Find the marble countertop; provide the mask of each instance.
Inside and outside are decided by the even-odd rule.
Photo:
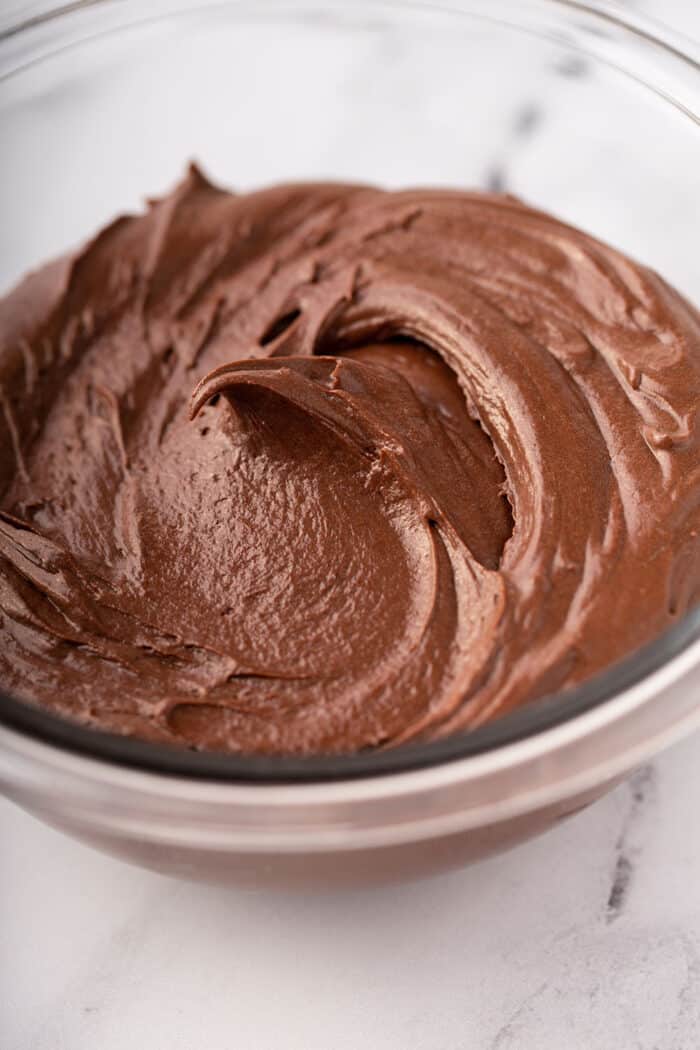
[[[294,895],[228,891],[172,880],[132,868],[68,840],[0,799],[0,1046],[5,1050],[269,1050],[663,1050],[696,1050],[700,1043],[700,785],[700,735],[675,746],[602,800],[537,840],[460,872],[417,884],[361,892]],[[700,39],[700,6],[696,0],[629,0]]]
[[[460,872],[415,884],[370,891],[299,895],[237,892],[180,882],[131,868],[69,841],[6,803],[0,803],[2,858],[0,865],[0,1045],[9,1050],[276,1050],[643,1050],[697,1050],[700,1034],[700,835],[696,831],[700,800],[700,736],[678,745],[595,805],[533,842]]]

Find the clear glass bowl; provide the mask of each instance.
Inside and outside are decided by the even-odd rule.
[[[700,167],[700,50],[655,26],[621,14],[614,4],[592,6],[567,0],[462,0],[453,4],[369,2],[123,0],[117,5],[97,1],[25,18],[0,14],[0,144],[2,151],[0,288],[6,288],[33,266],[87,238],[113,216],[172,186],[192,158],[215,180],[241,190],[278,180],[332,178],[399,186],[423,184],[505,189],[560,215],[651,265],[691,298],[700,303],[697,178]],[[256,759],[175,751],[81,729],[7,697],[0,697],[0,789],[43,819],[112,852],[164,870],[229,881],[285,884],[402,877],[467,860],[535,833],[586,803],[641,761],[700,721],[700,613],[695,612],[658,642],[574,692],[542,701],[473,733],[384,753],[305,760]]]

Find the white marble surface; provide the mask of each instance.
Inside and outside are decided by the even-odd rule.
[[[0,931],[3,1048],[14,1050],[314,1050],[686,1050],[698,1050],[700,1026],[700,737],[672,749],[605,799],[538,840],[459,873],[401,887],[353,893],[296,896],[233,892],[180,882],[135,870],[64,839],[5,803],[1,804]]]
[[[0,1049],[11,1050],[342,1050],[654,1050],[698,1050],[700,1030],[700,736],[676,746],[605,799],[535,842],[461,872],[416,885],[359,893],[295,896],[229,892],[165,879],[115,862],[61,837],[7,803],[0,802]],[[696,0],[641,0],[636,4],[700,38],[700,6]]]

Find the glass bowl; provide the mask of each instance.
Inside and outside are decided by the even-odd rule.
[[[596,6],[565,0],[463,0],[453,3],[360,2],[124,0],[117,5],[97,0],[18,18],[0,14],[0,138],[2,157],[0,288],[6,289],[27,269],[87,238],[116,214],[170,188],[192,158],[216,181],[241,189],[289,179],[343,179],[393,186],[435,185],[506,190],[559,215],[656,268],[691,299],[700,302],[696,172],[700,169],[700,48],[609,4]],[[700,610],[694,611],[658,640],[580,688],[538,702],[473,732],[390,751],[308,759],[243,757],[180,751],[82,728],[0,694],[0,789],[48,823],[110,852],[163,871],[244,885],[334,884],[410,877],[467,861],[535,834],[592,800],[641,762],[700,722]]]

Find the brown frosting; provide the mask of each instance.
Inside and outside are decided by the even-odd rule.
[[[9,691],[94,727],[197,747],[261,753],[342,752],[434,737],[478,724],[542,695],[582,681],[663,631],[700,596],[700,316],[659,277],[575,229],[504,196],[427,190],[390,193],[367,187],[315,184],[283,186],[239,196],[216,189],[194,168],[176,190],[141,216],[118,218],[82,250],[31,275],[0,304],[0,684]]]

